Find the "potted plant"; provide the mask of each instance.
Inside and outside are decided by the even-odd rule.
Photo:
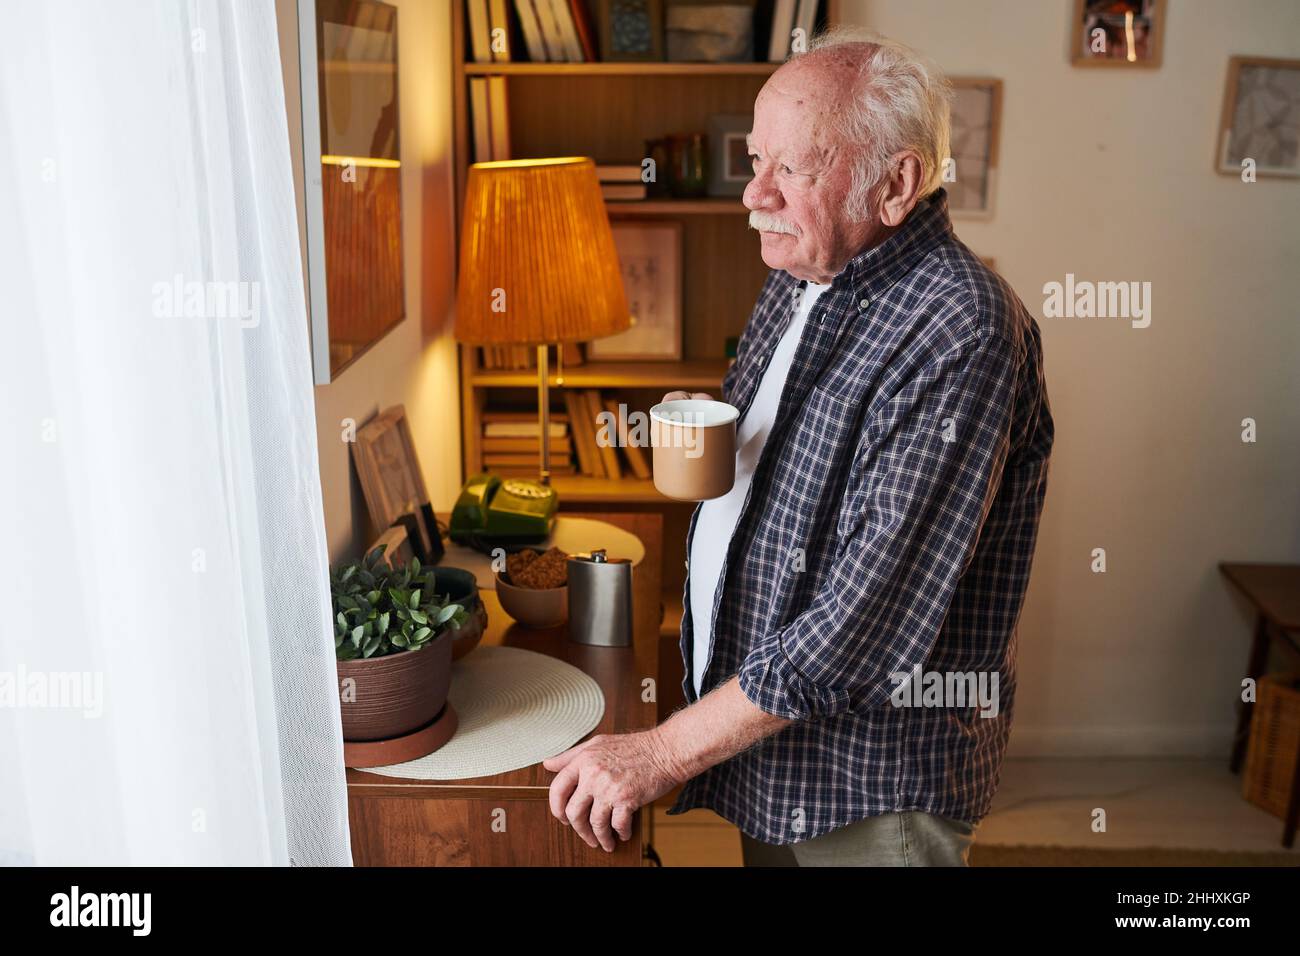
[[[383,557],[384,547],[380,545],[360,561],[331,570],[336,655],[344,739],[354,741],[386,740],[408,734],[430,723],[444,707],[449,686],[453,632],[467,619],[465,610],[438,592],[433,569],[424,569],[415,557],[404,567],[390,567]]]

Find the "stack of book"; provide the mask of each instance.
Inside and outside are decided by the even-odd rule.
[[[607,200],[641,200],[647,197],[647,188],[641,177],[642,167],[636,163],[624,164],[598,164],[596,169],[603,196]]]
[[[529,345],[490,345],[480,347],[480,367],[485,370],[527,370],[536,368],[536,347]],[[583,349],[581,343],[570,343],[560,346],[550,346],[549,359],[552,374],[563,368],[580,366],[585,363]]]
[[[573,436],[572,443],[577,456],[579,473],[591,477],[620,479],[628,471],[637,478],[649,479],[651,474],[646,448],[632,445],[628,437],[626,415],[621,415],[618,401],[601,394],[599,390],[567,388],[563,393]]]
[[[532,62],[593,62],[597,60],[596,29],[585,0],[511,0],[529,58]],[[511,61],[511,27],[507,20],[507,0],[466,0],[472,52],[475,62]]]
[[[535,413],[499,411],[485,411],[482,416],[482,435],[483,465],[486,470],[502,476],[537,477],[540,463],[540,424]],[[568,415],[561,413],[550,416],[550,472],[555,475],[575,475]]]

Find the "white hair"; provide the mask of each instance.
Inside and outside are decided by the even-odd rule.
[[[941,187],[944,162],[949,156],[951,87],[941,69],[908,47],[874,34],[862,27],[838,26],[815,37],[802,57],[831,50],[856,62],[858,73],[847,109],[836,116],[837,132],[857,149],[845,212],[862,222],[870,215],[871,193],[893,171],[892,158],[909,149],[919,156],[922,166],[921,198],[927,197]]]

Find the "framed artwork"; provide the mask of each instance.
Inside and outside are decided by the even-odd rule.
[[[1241,176],[1248,160],[1252,161],[1254,174],[1259,177],[1300,178],[1300,60],[1239,56],[1230,58],[1217,144],[1216,168],[1220,173]]]
[[[358,430],[351,446],[353,459],[371,519],[378,528],[389,528],[405,514],[420,515],[422,505],[428,502],[429,498],[416,457],[413,442],[403,405],[397,405],[385,410]],[[427,528],[420,524],[418,528],[424,553],[432,554],[434,545]]]
[[[954,91],[951,111],[950,168],[945,173],[943,184],[948,193],[949,211],[953,218],[987,219],[992,217],[998,160],[1002,96],[1002,80],[994,78],[970,78],[952,77],[950,81]]]
[[[1075,0],[1071,49],[1071,60],[1075,65],[1121,67],[1156,67],[1160,66],[1165,13],[1165,0]]]
[[[662,61],[664,57],[664,22],[662,0],[593,0],[599,25],[601,57],[605,61]]]
[[[593,340],[587,346],[587,359],[613,361],[642,360],[676,361],[682,358],[681,262],[682,226],[680,222],[615,222],[611,223],[632,319],[632,328],[615,335]]]
[[[752,116],[748,114],[713,114],[709,120],[709,164],[710,170],[709,195],[722,197],[742,195],[748,183],[753,177],[753,171],[748,152],[746,137],[752,128]]]

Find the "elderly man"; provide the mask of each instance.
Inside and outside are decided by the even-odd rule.
[[[627,838],[632,812],[686,782],[673,813],[708,806],[740,827],[746,865],[964,865],[975,827],[990,807],[1007,741],[1015,679],[1016,626],[1029,574],[1053,437],[1037,326],[1011,289],[953,235],[941,186],[948,149],[948,86],[937,71],[901,45],[836,31],[773,73],[758,95],[749,143],[755,175],[743,196],[770,272],[723,385],[725,399],[740,409],[735,487],[726,496],[702,503],[691,520],[683,637],[688,705],[650,733],[597,737],[552,759],[551,810],[594,847]],[[976,685],[994,690],[982,707],[960,690]]]

